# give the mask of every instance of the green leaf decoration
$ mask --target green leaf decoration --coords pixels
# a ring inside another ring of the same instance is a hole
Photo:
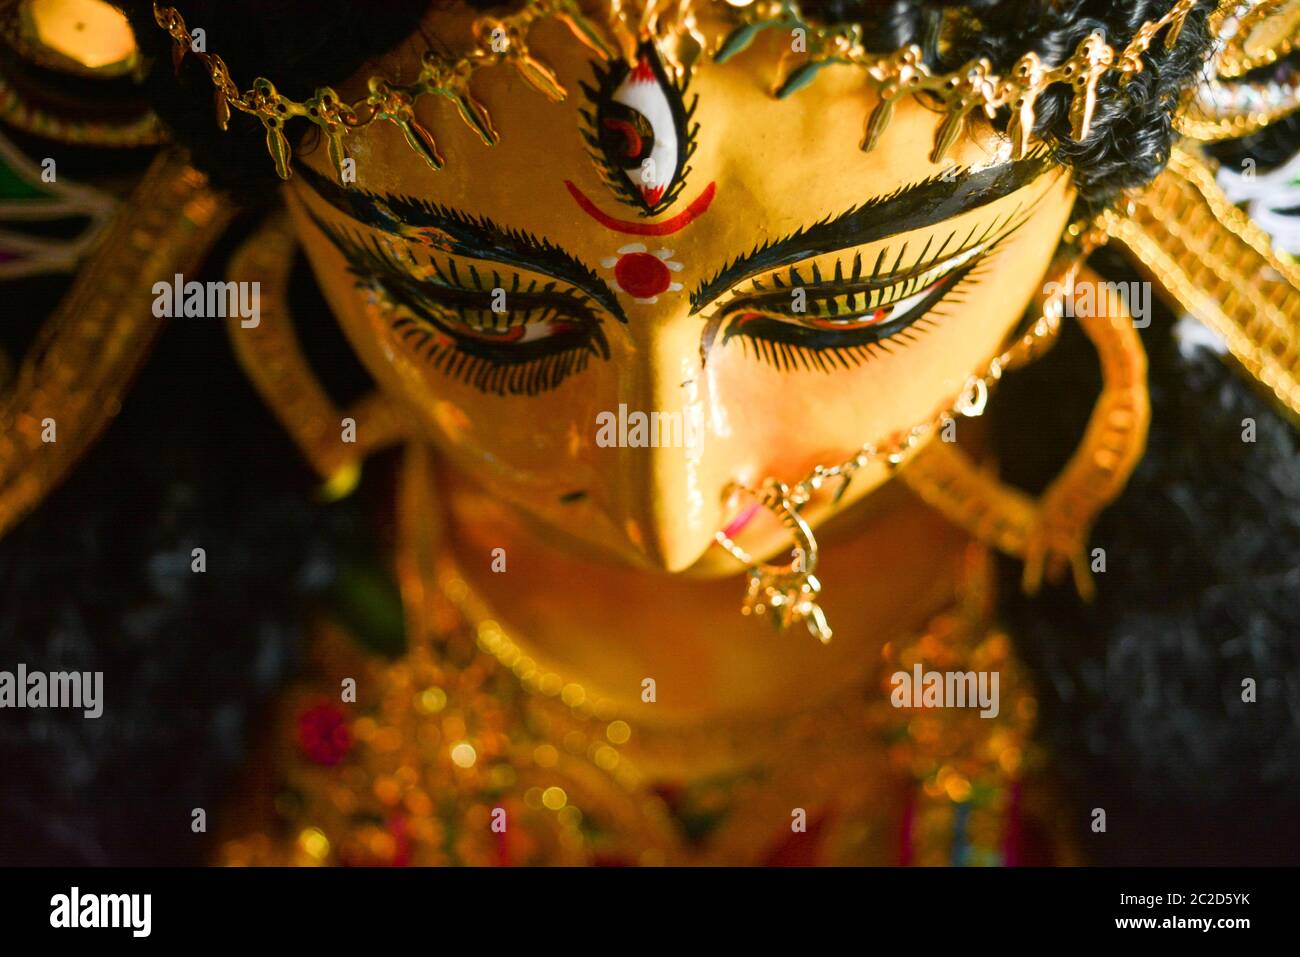
[[[724,40],[714,58],[718,64],[722,64],[731,58],[747,49],[762,30],[775,26],[782,21],[769,20],[745,24],[732,31]]]
[[[791,72],[777,89],[775,94],[778,99],[783,99],[797,92],[811,83],[822,69],[829,65],[849,62],[840,58],[828,58],[805,62]]]

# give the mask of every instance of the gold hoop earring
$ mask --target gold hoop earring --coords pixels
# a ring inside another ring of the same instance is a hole
[[[930,443],[910,460],[899,476],[919,497],[981,543],[1024,561],[1023,589],[1036,593],[1045,577],[1055,582],[1069,566],[1079,595],[1089,601],[1095,593],[1085,552],[1088,534],[1098,514],[1119,495],[1145,450],[1150,414],[1146,377],[1146,354],[1130,315],[1120,302],[1112,314],[1077,320],[1094,345],[1100,358],[1103,386],[1082,439],[1067,465],[1037,500],[999,480],[951,443]],[[1069,274],[1061,306],[1065,310],[1077,282],[1101,283],[1099,276],[1077,264]]]
[[[377,392],[365,397],[348,410],[338,409],[312,372],[295,335],[287,301],[289,276],[297,244],[287,214],[281,211],[271,216],[232,256],[227,279],[257,283],[261,291],[261,313],[257,324],[248,327],[238,314],[227,319],[227,331],[237,358],[253,385],[323,481],[322,496],[330,501],[349,494],[359,481],[362,461],[371,453],[401,440],[407,433],[406,425],[389,401]],[[349,419],[355,430],[355,441],[344,441],[341,434]]]

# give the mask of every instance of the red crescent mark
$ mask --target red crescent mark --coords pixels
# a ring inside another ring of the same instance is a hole
[[[642,223],[615,219],[602,211],[571,181],[565,180],[565,186],[583,210],[600,224],[613,231],[631,235],[659,237],[674,234],[705,213],[713,200],[716,190],[716,183],[710,182],[690,205],[676,216],[659,223]]]
[[[615,130],[623,134],[625,138],[625,156],[630,158],[638,155],[642,149],[642,138],[636,129],[634,125],[624,120],[609,118],[604,120],[604,127]]]

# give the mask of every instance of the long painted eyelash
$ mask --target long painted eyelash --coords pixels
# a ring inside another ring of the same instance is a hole
[[[627,318],[617,297],[607,289],[595,272],[556,244],[520,229],[500,227],[487,217],[453,210],[426,199],[403,196],[382,196],[355,189],[344,189],[331,179],[305,166],[299,170],[315,191],[339,211],[378,228],[398,232],[412,242],[471,259],[496,260],[527,270],[535,270],[534,261],[543,260],[549,264],[548,272],[562,282],[591,291],[604,311],[626,324]],[[309,210],[310,217],[326,234],[337,235],[331,227]],[[426,226],[410,226],[416,222],[431,224]]]
[[[904,346],[913,342],[935,325],[928,317],[924,317],[888,339],[858,345],[815,349],[804,345],[767,338],[741,336],[742,350],[745,355],[765,362],[783,372],[802,370],[828,373],[855,368],[883,354],[892,354],[891,342]]]
[[[952,230],[934,253],[930,253],[935,237],[929,239],[911,266],[904,270],[902,266],[908,249],[907,241],[900,247],[891,267],[885,271],[885,263],[890,257],[890,249],[886,247],[880,250],[869,273],[863,273],[864,261],[860,250],[854,252],[846,277],[844,259],[836,259],[833,276],[825,278],[821,268],[815,261],[807,267],[812,281],[804,279],[798,263],[787,268],[783,278],[780,274],[770,277],[773,286],[780,290],[803,288],[811,297],[821,285],[835,286],[847,283],[862,283],[865,288],[890,290],[892,294],[873,304],[872,308],[879,308],[908,297],[920,288],[919,280],[945,260],[945,253],[958,234],[958,230]],[[956,260],[972,251],[977,250],[1001,230],[1006,230],[1005,234],[980,253],[987,256],[1003,240],[1023,224],[1008,228],[1023,206],[1018,203],[1005,217],[995,218],[980,232],[980,225],[976,223],[955,250],[947,255],[947,260]],[[767,291],[760,279],[751,282],[751,290]]]
[[[401,342],[443,374],[459,379],[483,392],[499,395],[533,395],[555,388],[571,375],[584,371],[592,357],[609,358],[608,346],[597,330],[586,329],[576,335],[538,341],[532,350],[525,344],[503,346],[465,338],[446,328],[423,306],[394,297],[393,292],[376,281],[364,282],[380,307],[390,314],[390,325]]]
[[[857,343],[842,342],[853,333],[845,331],[830,334],[838,344],[801,342],[771,334],[764,335],[733,325],[724,336],[724,342],[739,337],[745,355],[764,361],[781,371],[799,370],[825,372],[855,368],[882,355],[892,354],[897,348],[904,348],[935,327],[939,320],[952,317],[947,307],[965,302],[965,291],[990,268],[991,262],[987,254],[939,283],[951,283],[947,288],[935,290],[934,299],[914,306],[915,319],[907,320],[906,316],[892,322],[901,324],[889,334]],[[808,335],[810,330],[780,322],[784,328],[779,333],[786,336]],[[858,331],[860,335],[877,335],[892,324],[885,323],[880,326]]]
[[[487,393],[499,395],[532,395],[555,388],[569,376],[584,371],[593,355],[607,360],[610,352],[597,316],[584,298],[549,285],[524,287],[514,276],[515,296],[542,295],[565,301],[575,329],[544,340],[507,345],[468,337],[475,327],[460,320],[443,321],[447,313],[457,314],[456,308],[428,294],[430,283],[446,297],[455,293],[485,294],[484,279],[477,267],[467,266],[468,288],[451,262],[442,280],[454,279],[459,285],[424,282],[409,275],[409,268],[421,266],[408,249],[409,262],[405,264],[384,243],[345,238],[326,226],[328,234],[348,260],[350,270],[376,306],[383,309],[400,341],[439,371]],[[555,316],[524,314],[524,321],[500,323],[494,318],[492,327],[479,330],[492,333],[560,317],[558,308]],[[463,325],[464,331],[458,333],[455,324]]]
[[[917,318],[905,322],[889,334],[856,343],[830,344],[813,344],[732,327],[724,336],[724,341],[739,337],[744,354],[764,361],[782,371],[800,370],[826,372],[851,369],[910,344],[937,325],[937,319],[948,317],[938,309],[941,304],[950,301],[959,302],[963,299],[957,295],[980,272],[974,266],[958,274],[947,289],[936,291],[936,300],[930,304],[922,303],[915,308]],[[787,327],[780,332],[788,336],[805,334],[809,331],[789,324],[781,324]],[[862,335],[878,335],[889,323],[859,331]],[[848,331],[831,333],[836,339],[842,340],[851,335]]]
[[[407,249],[405,262],[383,244],[375,243],[370,253],[378,257],[382,272],[403,275],[410,269],[433,273],[429,279],[445,291],[438,303],[464,316],[469,311],[487,322],[464,323],[472,329],[498,332],[517,326],[569,317],[599,328],[599,320],[588,297],[575,290],[560,289],[554,281],[522,280],[518,273],[511,274],[507,282],[494,268],[487,277],[474,264],[467,264],[462,271],[451,258],[443,266],[433,257],[424,265]],[[482,296],[492,294],[503,290],[510,308],[497,313],[483,303]]]
[[[518,364],[502,365],[482,356],[472,355],[457,348],[440,343],[415,320],[408,317],[399,317],[392,324],[402,342],[406,342],[441,373],[460,380],[486,393],[498,395],[534,395],[556,388],[571,375],[584,371],[593,353],[585,349],[577,348],[555,353]]]
[[[860,270],[860,253],[855,255],[854,265],[848,277],[843,277],[842,262],[837,260],[835,278],[825,283],[816,264],[811,267],[812,283],[804,282],[796,266],[789,274],[793,284],[787,287],[780,277],[773,277],[774,289],[769,291],[759,280],[753,283],[749,295],[739,297],[726,304],[720,312],[725,316],[758,309],[771,314],[810,319],[829,318],[889,308],[944,280],[985,251],[979,244],[943,259],[932,259],[923,264],[919,262],[900,277],[891,273],[889,281],[877,281],[879,265],[870,277],[862,280]],[[790,291],[803,290],[802,308],[796,312]]]
[[[990,223],[973,243],[979,226],[974,226],[960,245],[962,252],[953,253],[949,258],[956,259],[972,249],[979,249],[975,259],[930,282],[937,287],[949,284],[911,309],[908,314],[859,330],[838,330],[820,333],[827,340],[819,343],[792,341],[795,336],[810,337],[812,330],[775,320],[766,320],[769,326],[766,335],[739,322],[732,323],[723,335],[723,343],[739,336],[746,355],[753,349],[755,357],[785,371],[800,369],[828,372],[838,368],[850,368],[892,351],[891,345],[905,346],[935,325],[934,319],[949,317],[943,306],[965,301],[964,292],[972,281],[984,274],[994,253],[1028,221],[1028,211],[1024,218],[1009,226],[1022,207],[1018,204],[1009,214]],[[944,240],[937,253],[921,266],[933,242],[929,240],[913,267],[905,273],[910,277],[924,276],[936,266],[955,235],[955,231]],[[720,323],[731,313],[742,311],[743,296],[729,301],[714,317]],[[872,274],[877,277],[889,250],[881,250]],[[891,277],[901,264],[906,251],[905,243],[890,272]],[[915,293],[911,291],[890,298],[890,302],[899,302]],[[855,254],[855,268],[860,275],[861,252]],[[868,337],[867,341],[849,342],[854,335]],[[842,277],[842,267],[837,261],[836,276]],[[992,234],[998,237],[980,250]],[[820,270],[813,268],[814,279],[820,276]],[[906,315],[918,316],[909,321]],[[881,335],[892,327],[894,331]]]

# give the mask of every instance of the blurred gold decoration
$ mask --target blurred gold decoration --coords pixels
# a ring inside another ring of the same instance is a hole
[[[63,179],[45,177],[43,168],[38,166],[5,136],[0,135],[0,281],[49,273],[74,271],[98,241],[118,205],[113,197],[99,190]],[[46,224],[72,218],[84,219],[85,227],[70,235],[49,235],[44,232]]]
[[[314,641],[315,659],[280,711],[275,786],[286,796],[267,816],[239,822],[224,834],[220,861],[229,864],[530,865],[534,864],[768,864],[789,834],[790,807],[804,807],[831,822],[815,840],[817,856],[829,864],[899,864],[899,823],[905,827],[906,864],[1003,863],[1014,784],[1037,759],[1031,738],[1037,707],[1005,635],[987,623],[993,604],[991,566],[983,549],[973,547],[954,604],[920,632],[887,645],[874,675],[797,715],[681,727],[623,715],[597,691],[563,675],[473,592],[445,547],[434,457],[422,443],[410,443],[404,453],[397,495],[399,577],[408,617],[408,650],[395,662],[358,654],[349,636],[329,628]],[[997,671],[1001,676],[1001,710],[988,719],[975,710],[893,708],[888,691],[891,674],[919,663],[930,669]],[[305,709],[322,708],[342,675],[358,676],[367,693],[346,713],[338,711],[349,745],[335,763],[321,764],[293,738]],[[914,812],[904,822],[881,783],[883,768],[903,782]],[[494,814],[509,815],[505,829],[490,827]],[[809,805],[810,788],[831,800]]]
[[[1225,81],[1212,77],[1199,84],[1189,93],[1187,101],[1175,120],[1176,130],[1189,138],[1209,142],[1240,138],[1257,132],[1300,109],[1300,71],[1287,66],[1281,76],[1257,81]]]
[[[1216,141],[1248,136],[1300,109],[1300,70],[1278,62],[1294,50],[1300,31],[1300,0],[1223,0],[1209,20],[1210,32],[1215,39],[1205,79],[1188,91],[1182,108],[1175,117],[1176,129],[1185,136],[1202,141]],[[1278,67],[1273,74],[1247,79],[1246,73],[1277,63]]]
[[[113,91],[124,95],[104,98],[103,86],[142,77],[143,62],[127,19],[118,9],[100,0],[0,0],[0,41],[9,49],[0,78],[0,121],[26,133],[70,144],[128,148],[155,145],[166,141],[162,124],[140,97],[117,86]]]
[[[234,213],[227,204],[219,202],[202,175],[189,166],[177,151],[165,150],[155,160],[128,203],[123,205],[98,246],[24,358],[12,385],[0,399],[0,535],[15,525],[67,472],[116,413],[134,374],[163,324],[151,311],[153,281],[159,276],[191,271],[199,265]],[[48,428],[52,422],[57,440],[50,442]]]
[[[1293,258],[1275,253],[1268,235],[1227,199],[1208,165],[1191,148],[1176,147],[1167,170],[1133,200],[1126,214],[1107,212],[1104,223],[1111,236],[1132,251],[1134,260],[1178,306],[1217,333],[1246,372],[1264,385],[1290,414],[1300,417],[1300,268]]]
[[[6,41],[23,57],[33,63],[61,72],[100,78],[123,76],[136,71],[142,61],[129,22],[120,10],[101,0],[20,0],[7,10],[2,21]]]
[[[26,133],[74,145],[132,148],[159,145],[167,141],[166,132],[155,114],[146,110],[122,119],[70,117],[33,101],[31,97],[22,93],[4,76],[0,74],[0,120]]]
[[[1238,78],[1251,71],[1274,63],[1294,50],[1300,35],[1300,0],[1226,0],[1215,13],[1210,25],[1218,41],[1212,64],[1216,73],[1223,78]]]
[[[350,493],[359,479],[363,458],[403,438],[407,425],[379,392],[367,397],[348,410],[338,409],[312,373],[295,335],[287,303],[287,287],[297,241],[283,211],[272,216],[232,257],[227,277],[232,281],[258,283],[261,290],[261,317],[256,326],[246,327],[238,314],[227,318],[228,333],[237,359],[262,397],[324,482],[322,492],[327,499],[336,499]],[[354,422],[356,442],[340,441],[345,418]]]

